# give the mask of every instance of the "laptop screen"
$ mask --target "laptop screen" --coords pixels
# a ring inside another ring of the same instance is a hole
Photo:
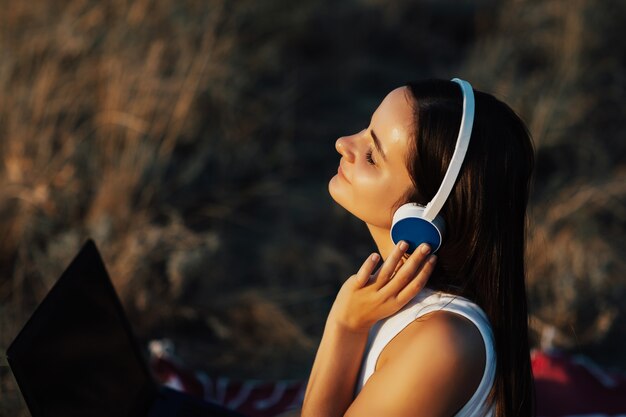
[[[121,416],[142,415],[154,397],[156,388],[134,339],[120,302],[115,292],[93,241],[89,240],[49,292],[7,351],[8,359],[19,386],[33,417],[48,416],[52,417],[85,416]]]

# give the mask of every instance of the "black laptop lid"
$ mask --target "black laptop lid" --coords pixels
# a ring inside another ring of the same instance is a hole
[[[110,281],[101,258],[93,241],[89,239],[35,311],[7,351],[8,360],[23,395],[33,417],[110,416],[134,416],[143,414],[154,398],[157,388],[151,377],[133,336],[119,300]]]

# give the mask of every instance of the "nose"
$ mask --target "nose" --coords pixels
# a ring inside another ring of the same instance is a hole
[[[339,153],[344,157],[350,162],[353,162],[355,158],[354,153],[352,148],[352,144],[348,137],[340,137],[335,143],[335,147],[338,153]]]

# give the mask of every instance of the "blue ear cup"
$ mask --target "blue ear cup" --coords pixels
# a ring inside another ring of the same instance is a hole
[[[406,253],[412,253],[420,244],[425,243],[429,244],[432,253],[436,252],[441,245],[445,230],[445,223],[442,217],[438,215],[431,221],[423,217],[425,207],[414,203],[407,203],[398,208],[394,214],[390,231],[392,240],[396,244],[402,240],[406,241],[409,245]]]

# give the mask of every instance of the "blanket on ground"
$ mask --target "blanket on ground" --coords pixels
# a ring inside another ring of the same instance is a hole
[[[532,367],[535,381],[538,417],[626,417],[626,374],[605,370],[585,356],[555,351],[540,351],[536,350],[531,353]],[[239,380],[192,370],[186,367],[182,361],[175,355],[170,341],[154,341],[150,343],[151,365],[152,370],[159,382],[170,387],[221,405],[252,417],[274,417],[284,412],[301,406],[306,386],[306,380]]]

